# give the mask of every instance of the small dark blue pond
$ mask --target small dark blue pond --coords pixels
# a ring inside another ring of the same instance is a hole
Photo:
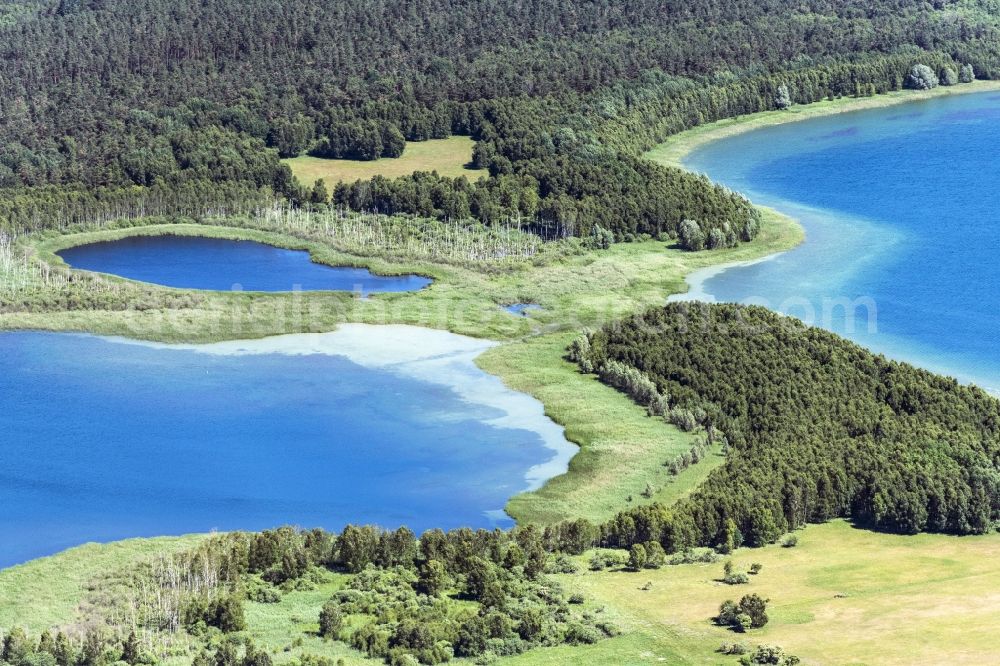
[[[543,309],[540,305],[532,303],[516,303],[504,307],[504,310],[512,314],[519,316],[528,316],[528,313],[532,311],[540,311]]]
[[[308,252],[284,249],[260,243],[193,236],[164,235],[160,236],[134,236],[120,240],[87,244],[60,251],[59,256],[73,268],[112,274],[134,280],[177,288],[226,291],[231,290],[273,292],[301,291],[350,291],[363,293],[415,291],[428,286],[432,280],[416,275],[382,276],[373,274],[365,268],[333,267],[312,262]]]

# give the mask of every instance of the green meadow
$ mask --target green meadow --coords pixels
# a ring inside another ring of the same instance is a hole
[[[407,142],[404,152],[399,158],[381,158],[369,161],[321,158],[304,155],[284,160],[300,183],[308,187],[322,178],[329,187],[340,182],[351,182],[369,179],[376,175],[392,178],[408,175],[417,171],[436,172],[443,176],[455,178],[465,176],[471,179],[477,178],[482,173],[467,166],[471,161],[474,142],[470,137],[456,135],[445,139],[434,139],[418,142]]]

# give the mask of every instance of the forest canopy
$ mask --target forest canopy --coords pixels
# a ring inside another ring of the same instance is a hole
[[[876,355],[849,341],[762,308],[733,305],[671,304],[605,327],[575,342],[571,354],[584,368],[670,419],[678,411],[690,415],[714,441],[725,443],[727,458],[687,500],[672,508],[645,507],[626,512],[604,527],[604,542],[621,548],[656,539],[669,551],[696,545],[762,545],[806,523],[846,516],[860,525],[896,532],[984,533],[993,527],[1000,514],[1000,402],[979,389]]]
[[[186,186],[208,202],[217,190],[227,202],[235,186],[308,205],[312,183],[296,183],[280,158],[302,154],[363,159],[398,155],[408,142],[464,133],[477,140],[474,161],[490,175],[474,182],[429,174],[345,185],[333,192],[334,205],[371,211],[520,224],[546,235],[677,236],[685,219],[697,223],[708,248],[752,239],[759,222],[748,201],[691,174],[645,162],[640,152],[674,132],[715,119],[843,95],[866,95],[901,88],[917,62],[950,80],[953,71],[990,79],[998,70],[996,21],[975,2],[815,0],[791,7],[780,0],[587,2],[559,0],[512,4],[503,0],[393,2],[288,0],[27,0],[4,7],[0,27],[0,188],[14,188],[22,206],[31,206],[34,188],[52,184],[119,189]],[[49,191],[37,197],[49,206]]]

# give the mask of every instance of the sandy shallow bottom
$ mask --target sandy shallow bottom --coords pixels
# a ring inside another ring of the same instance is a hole
[[[329,355],[343,357],[360,366],[390,372],[450,389],[467,402],[498,410],[504,415],[484,422],[499,428],[520,429],[536,433],[552,453],[552,457],[531,467],[525,475],[525,490],[538,489],[549,479],[567,472],[569,461],[579,449],[565,438],[564,429],[545,415],[543,405],[532,397],[506,387],[500,379],[485,372],[474,364],[478,356],[499,343],[416,326],[396,325],[342,324],[334,332],[284,335],[255,340],[240,340],[206,344],[168,344],[141,342],[125,338],[111,338],[116,342],[226,356],[255,355]]]

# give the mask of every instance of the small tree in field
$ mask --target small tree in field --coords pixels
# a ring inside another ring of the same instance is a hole
[[[343,616],[339,606],[335,601],[329,601],[322,607],[319,618],[319,632],[322,637],[336,639],[343,626]]]
[[[940,84],[943,86],[952,86],[958,83],[958,75],[954,69],[950,67],[944,67],[940,76]]]
[[[660,543],[656,541],[650,541],[645,544],[647,559],[645,566],[650,569],[660,569],[666,562],[666,555],[665,551]]]
[[[715,622],[720,625],[729,627],[736,631],[744,632],[753,629],[765,626],[769,619],[766,612],[767,600],[756,594],[747,594],[737,604],[730,600],[725,601],[720,607],[719,614],[715,617]]]
[[[769,619],[766,610],[767,600],[761,597],[756,593],[746,595],[740,600],[738,610],[742,613],[746,614],[751,619],[750,628],[759,628],[765,626]]]
[[[647,553],[645,547],[641,544],[634,544],[630,550],[629,561],[629,567],[635,571],[639,571],[645,567],[648,559]]]
[[[959,83],[972,83],[975,78],[975,74],[974,69],[972,65],[966,62],[961,68],[959,74]]]
[[[329,200],[329,193],[326,187],[324,179],[317,179],[315,182],[309,196],[310,202],[314,204],[326,204]]]

